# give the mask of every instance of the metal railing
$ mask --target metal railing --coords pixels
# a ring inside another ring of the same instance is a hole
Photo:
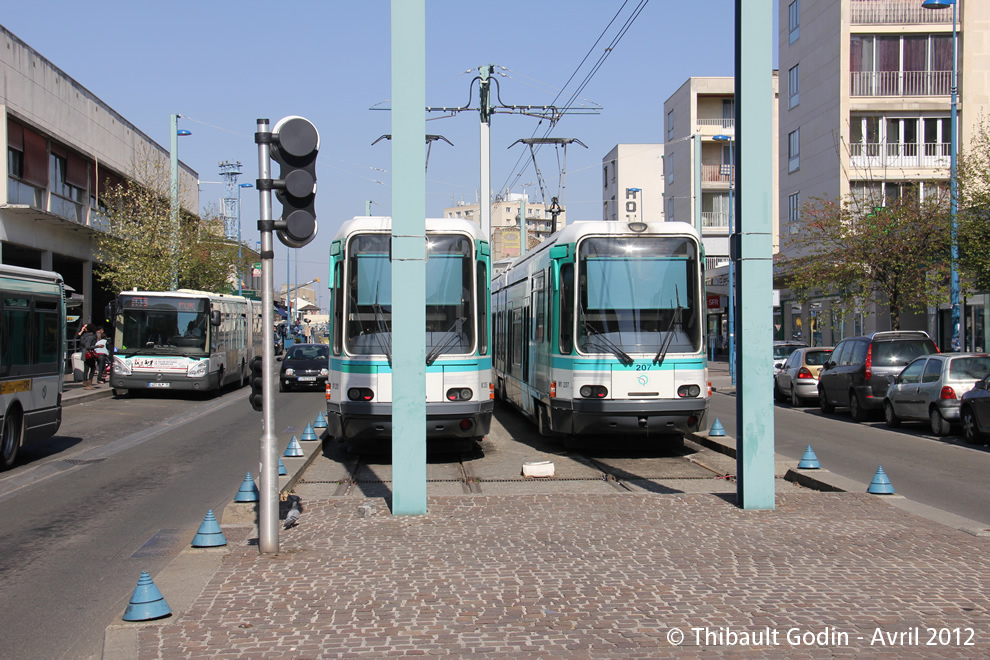
[[[702,212],[702,226],[706,229],[728,229],[729,225],[729,216],[728,212]]]
[[[702,165],[702,181],[710,183],[717,182],[729,183],[732,178],[733,170],[733,166],[729,165]]]
[[[952,17],[952,8],[933,10],[922,7],[920,0],[875,0],[868,2],[850,2],[850,20],[853,25],[932,24],[951,23]]]
[[[906,167],[931,168],[948,168],[951,163],[951,154],[950,143],[854,143],[850,145],[850,165],[859,168]]]
[[[705,256],[705,264],[706,270],[710,270],[728,265],[730,260],[725,256]]]
[[[950,94],[952,71],[852,71],[850,75],[850,96],[945,96]]]
[[[734,118],[696,118],[697,132],[704,135],[709,135],[730,134],[734,132]]]

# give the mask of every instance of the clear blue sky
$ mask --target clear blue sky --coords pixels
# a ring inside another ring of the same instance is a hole
[[[319,277],[325,305],[326,249],[341,222],[365,211],[366,201],[373,200],[372,213],[390,215],[390,143],[370,144],[390,131],[389,112],[368,109],[390,97],[389,1],[222,2],[175,0],[168,2],[33,0],[6,4],[1,19],[4,26],[168,149],[169,114],[183,114],[180,125],[194,134],[180,139],[180,159],[199,173],[201,206],[218,205],[222,192],[218,163],[225,160],[243,162],[242,184],[257,179],[256,119],[301,115],[313,121],[321,133],[317,204],[319,233],[315,241],[299,252],[298,281]],[[640,0],[506,0],[482,3],[471,0],[427,0],[427,103],[432,106],[451,106],[477,104],[477,85],[469,86],[481,64],[502,66],[501,100],[507,104],[549,104],[577,69],[561,98],[569,98],[632,14]],[[569,220],[601,218],[601,159],[618,143],[663,142],[662,103],[690,77],[733,75],[734,5],[733,0],[650,0],[579,96],[604,108],[599,116],[565,116],[550,136],[579,138],[589,149],[568,148],[567,207]],[[453,199],[474,202],[479,186],[479,121],[477,112],[464,112],[455,117],[427,122],[427,132],[443,135],[456,146],[434,143],[427,173],[427,213],[437,218]],[[496,115],[491,128],[492,188],[522,192],[522,184],[537,181],[531,164],[516,178],[522,145],[508,148],[516,139],[544,135],[546,124],[533,117]],[[242,195],[242,236],[257,241],[258,193],[247,188]],[[537,160],[551,194],[558,194],[558,163],[552,149],[545,148]],[[276,242],[276,288],[286,279],[286,248]],[[535,186],[528,186],[531,199],[541,201]],[[293,255],[291,280],[295,280],[296,259]]]

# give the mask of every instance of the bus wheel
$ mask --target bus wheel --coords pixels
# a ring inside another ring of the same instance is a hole
[[[0,469],[8,469],[12,466],[16,459],[21,441],[22,431],[21,417],[20,410],[16,408],[10,408],[4,418],[2,430],[2,436],[0,436]]]
[[[242,389],[244,387],[247,380],[246,373],[246,363],[242,361],[241,366],[239,372],[239,389]]]

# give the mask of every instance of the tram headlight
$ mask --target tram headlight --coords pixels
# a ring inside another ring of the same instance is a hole
[[[209,360],[199,360],[188,367],[186,376],[191,378],[202,377],[206,375],[208,371],[210,362]]]
[[[365,402],[370,401],[374,398],[374,392],[369,388],[349,388],[347,392],[348,398],[352,401],[361,401]]]
[[[699,386],[695,384],[691,384],[687,385],[681,385],[677,391],[678,396],[684,398],[691,398],[698,397],[701,391]]]
[[[599,385],[583,385],[579,391],[580,395],[585,398],[605,398],[609,392],[606,387]]]
[[[446,398],[450,401],[468,401],[472,399],[473,395],[473,391],[469,388],[451,388],[446,393]]]

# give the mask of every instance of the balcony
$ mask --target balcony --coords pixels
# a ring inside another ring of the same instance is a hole
[[[706,165],[702,164],[702,183],[724,183],[728,184],[732,180],[733,170],[733,166],[724,164],[722,165]]]
[[[926,9],[921,6],[921,0],[874,0],[869,2],[863,1],[850,3],[851,14],[850,19],[852,25],[906,25],[929,24],[950,24],[952,20],[952,9],[948,8],[936,10]]]
[[[696,131],[703,136],[713,136],[723,134],[734,134],[734,118],[698,118],[696,121]]]
[[[861,72],[853,71],[850,75],[850,96],[880,97],[945,96],[950,94],[952,71],[865,71]]]
[[[850,145],[850,165],[857,168],[927,168],[934,169],[951,167],[950,143],[855,143]]]
[[[703,229],[723,229],[728,230],[729,226],[729,214],[726,212],[702,212],[702,225]]]

